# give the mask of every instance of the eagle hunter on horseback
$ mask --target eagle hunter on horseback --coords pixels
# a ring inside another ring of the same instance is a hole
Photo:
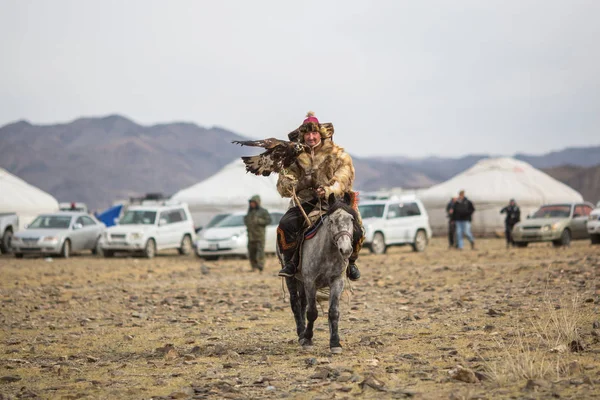
[[[318,316],[316,298],[318,290],[329,289],[329,307],[328,316],[330,332],[330,349],[333,354],[340,354],[342,350],[338,329],[340,296],[344,289],[344,271],[350,280],[360,279],[360,272],[355,264],[364,239],[364,232],[357,204],[357,198],[352,189],[355,174],[351,157],[332,142],[333,126],[329,123],[321,124],[310,111],[301,126],[288,135],[290,142],[272,138],[258,141],[233,142],[243,145],[262,147],[268,149],[258,156],[242,157],[246,165],[247,172],[267,176],[274,172],[279,173],[277,188],[281,196],[293,198],[288,210],[281,220],[277,230],[278,244],[278,255],[283,268],[278,274],[284,277],[290,294],[290,304],[294,315],[299,343],[306,348],[311,347],[314,333],[314,323]]]
[[[298,260],[297,249],[299,236],[304,229],[307,215],[319,216],[318,212],[326,208],[331,195],[338,199],[353,203],[357,202],[356,193],[352,190],[355,174],[351,156],[333,142],[332,138],[334,130],[331,123],[319,123],[313,112],[309,111],[301,126],[288,134],[289,142],[273,138],[256,141],[236,141],[232,143],[267,148],[265,152],[257,156],[243,157],[248,172],[258,175],[268,176],[273,172],[279,173],[277,188],[282,197],[293,197],[293,202],[285,215],[281,218],[277,231],[277,239],[279,250],[283,257],[283,267],[279,272],[279,276],[292,277],[296,274]],[[356,262],[364,239],[361,219],[356,204],[350,204],[353,208],[358,229],[354,230],[352,241],[353,249],[346,272],[349,279],[355,281],[361,277]]]

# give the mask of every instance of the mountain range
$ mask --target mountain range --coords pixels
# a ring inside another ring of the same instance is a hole
[[[34,125],[26,121],[11,123],[0,128],[0,166],[30,183],[50,193],[60,201],[83,201],[92,209],[103,209],[117,200],[152,192],[160,192],[168,195],[209,177],[237,157],[248,153],[248,149],[231,145],[231,140],[247,140],[248,138],[219,127],[204,128],[193,123],[180,122],[143,126],[117,114],[99,118],[81,118],[69,123],[48,125]],[[435,157],[416,159],[401,157],[353,157],[356,170],[356,187],[368,191],[394,187],[413,188],[427,187],[456,175],[488,155],[470,155],[456,159]],[[600,146],[581,148],[571,148],[542,155],[517,154],[516,157],[546,171],[581,192],[587,200],[600,200]]]

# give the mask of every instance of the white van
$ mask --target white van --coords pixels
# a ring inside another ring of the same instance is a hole
[[[178,249],[180,254],[185,255],[192,254],[192,239],[195,234],[193,222],[187,204],[158,205],[145,205],[129,207],[117,225],[107,228],[100,241],[100,247],[105,257],[112,257],[115,253],[128,252],[139,252],[148,258],[153,258],[157,251],[168,249]]]
[[[414,251],[420,252],[424,251],[432,235],[428,215],[421,201],[414,196],[395,197],[385,200],[379,200],[360,202],[359,207],[365,230],[365,239],[364,246],[370,249],[373,254],[384,254],[389,246],[404,245],[410,244]]]

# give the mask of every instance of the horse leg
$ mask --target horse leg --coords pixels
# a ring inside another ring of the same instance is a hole
[[[329,307],[328,318],[330,333],[330,349],[331,353],[336,354],[342,353],[342,349],[338,332],[338,325],[340,313],[339,310],[339,302],[344,286],[344,280],[339,276],[330,286],[330,292]]]
[[[318,314],[316,298],[316,286],[313,284],[304,284],[307,307],[307,326],[304,333],[303,338],[301,341],[301,345],[306,348],[312,346],[312,340],[314,332],[314,321],[318,318]]]
[[[291,307],[294,317],[296,323],[297,333],[299,340],[301,339],[305,329],[305,323],[304,310],[302,309],[302,305],[301,298],[304,296],[302,284],[294,278],[286,278],[286,283],[290,296],[290,303]]]

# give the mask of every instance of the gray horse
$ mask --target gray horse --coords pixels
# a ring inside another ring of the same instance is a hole
[[[304,348],[310,348],[312,344],[314,323],[318,316],[317,303],[317,293],[319,289],[329,288],[329,310],[328,314],[330,334],[330,349],[333,354],[340,354],[342,349],[338,332],[339,313],[339,300],[344,288],[345,270],[348,264],[348,260],[353,251],[352,240],[355,221],[355,212],[345,203],[338,201],[330,205],[328,213],[323,217],[323,224],[312,238],[304,241],[300,259],[301,265],[295,277],[285,279],[290,295],[290,301],[295,320],[299,342]]]

